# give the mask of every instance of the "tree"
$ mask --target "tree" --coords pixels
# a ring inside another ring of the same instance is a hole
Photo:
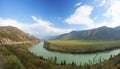
[[[57,57],[55,55],[54,62],[57,63]]]
[[[63,64],[66,65],[66,61],[64,60]]]

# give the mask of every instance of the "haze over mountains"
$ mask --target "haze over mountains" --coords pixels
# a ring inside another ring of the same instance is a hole
[[[114,28],[110,28],[105,26],[104,26],[97,28],[88,30],[78,31],[72,31],[72,32],[60,35],[55,38],[52,39],[58,39],[56,40],[60,39],[71,40],[120,40],[120,26]]]

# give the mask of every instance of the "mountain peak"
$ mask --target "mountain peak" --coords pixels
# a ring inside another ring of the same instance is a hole
[[[102,29],[108,28],[110,27],[104,26],[98,28],[104,28]]]
[[[65,35],[61,35],[59,36],[61,37],[57,36],[60,37],[55,39],[67,39],[69,40],[70,39],[73,40],[71,39],[78,40],[120,40],[120,31],[115,29],[116,28],[110,28],[106,26],[104,26],[94,29],[89,30],[79,31],[78,32],[72,31],[72,33],[70,32],[71,33],[66,33]],[[119,28],[120,30],[120,27],[116,27]]]
[[[118,26],[114,28],[117,30],[120,30],[120,26]]]

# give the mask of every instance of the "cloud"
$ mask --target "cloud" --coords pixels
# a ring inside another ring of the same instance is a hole
[[[38,17],[32,16],[32,19],[36,22],[32,23],[22,23],[13,19],[5,19],[0,17],[0,26],[14,26],[30,34],[35,35],[39,37],[43,37],[56,35],[66,33],[72,31],[72,29],[62,29],[54,27],[53,27],[51,22],[40,19],[36,18]]]
[[[76,3],[75,6],[76,7],[80,6],[82,3],[80,2],[78,3]]]
[[[116,27],[113,23],[109,23],[105,21],[104,21],[100,23],[96,23],[88,27],[88,29],[98,28],[99,27],[103,26],[112,27]]]
[[[94,0],[94,1],[96,5],[96,6],[101,7],[109,7],[109,6],[113,0]]]
[[[120,0],[113,0],[115,1],[111,1],[110,6],[107,11],[108,12],[104,13],[104,16],[108,17],[112,19],[111,25],[113,26],[117,26],[120,25]]]
[[[95,4],[96,2],[97,6],[100,6],[96,8],[103,7],[101,8],[106,9],[105,13],[101,13],[101,16],[102,14],[105,19],[103,21],[99,22],[96,22],[95,24],[96,17],[93,18],[93,22],[95,22],[88,27],[89,29],[94,28],[100,27],[103,26],[113,27],[120,26],[120,0],[95,0]],[[99,17],[96,18],[99,19]],[[109,20],[111,21],[108,21]]]
[[[101,0],[101,4],[100,2],[99,6],[103,6],[108,2],[106,0]]]
[[[120,22],[120,1],[115,1],[117,2],[113,2],[111,6],[110,6],[108,10],[105,14],[105,16],[110,17],[112,17],[113,20],[119,22]]]
[[[37,18],[35,16],[31,16],[33,20],[37,21]]]
[[[65,20],[66,23],[71,24],[81,24],[89,26],[89,25],[93,24],[93,20],[90,18],[91,12],[92,14],[93,7],[92,6],[84,5],[79,7],[78,7],[74,13],[75,14],[73,14],[67,18]]]

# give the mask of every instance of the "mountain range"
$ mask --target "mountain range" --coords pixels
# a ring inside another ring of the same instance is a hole
[[[60,35],[55,38],[53,38],[53,40],[57,40],[61,39],[68,40],[120,40],[120,26],[113,28],[108,27],[104,26],[101,27],[93,29],[78,31],[72,31],[72,32]]]

